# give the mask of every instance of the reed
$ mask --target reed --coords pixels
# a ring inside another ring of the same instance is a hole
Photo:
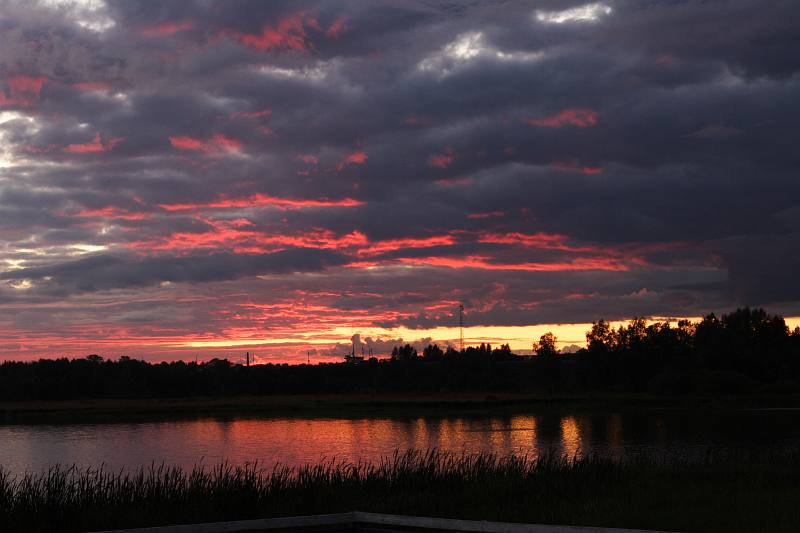
[[[696,457],[628,457],[620,461],[598,456],[576,457],[549,455],[537,457],[466,454],[413,450],[389,456],[376,463],[329,460],[294,468],[278,464],[267,468],[260,464],[197,466],[189,471],[161,464],[130,471],[55,466],[43,473],[14,476],[0,468],[0,531],[78,531],[339,512],[354,510],[413,515],[536,523],[551,523],[689,531],[800,531],[800,453],[793,451],[766,453],[717,450]]]

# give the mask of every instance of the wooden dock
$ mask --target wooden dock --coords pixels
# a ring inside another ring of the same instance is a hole
[[[121,530],[115,530],[113,533],[234,533],[242,532],[255,533],[261,532],[278,533],[322,532],[327,533],[513,533],[667,533],[650,530],[639,530],[612,528],[510,523],[379,514],[355,511],[345,513],[208,523]],[[112,533],[107,531],[95,533]]]

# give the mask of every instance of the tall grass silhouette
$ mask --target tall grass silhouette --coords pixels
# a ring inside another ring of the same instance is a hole
[[[619,460],[596,456],[578,457],[547,455],[537,457],[466,454],[413,450],[392,455],[374,463],[330,459],[300,467],[220,464],[211,467],[199,465],[188,471],[162,464],[131,471],[54,466],[47,471],[16,476],[0,469],[0,531],[77,531],[338,512],[353,510],[485,520],[644,528],[680,531],[800,531],[800,453],[793,451],[764,453],[716,450],[697,457],[631,457]]]

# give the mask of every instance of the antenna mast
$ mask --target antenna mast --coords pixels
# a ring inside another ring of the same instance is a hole
[[[460,351],[463,352],[464,350],[463,323],[463,314],[464,308],[463,304],[459,304],[459,318],[460,340]]]

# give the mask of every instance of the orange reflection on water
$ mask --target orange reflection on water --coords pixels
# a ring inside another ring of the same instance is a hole
[[[571,416],[561,418],[561,440],[564,453],[569,457],[578,457],[582,451],[581,440],[581,432],[576,418]]]
[[[509,437],[510,451],[519,455],[527,455],[535,458],[541,453],[537,445],[537,421],[535,416],[515,416],[511,418]]]
[[[427,418],[307,419],[297,418],[216,420],[211,419],[155,424],[143,430],[139,445],[155,453],[154,459],[163,458],[186,467],[201,462],[208,465],[226,461],[236,464],[256,461],[265,468],[271,468],[275,463],[298,465],[328,461],[377,461],[408,449],[427,450],[435,448],[456,454],[486,452],[502,456],[513,454],[535,457],[550,451],[560,451],[569,456],[581,455],[588,444],[584,442],[591,431],[589,418],[516,415],[490,418],[479,417]]]

